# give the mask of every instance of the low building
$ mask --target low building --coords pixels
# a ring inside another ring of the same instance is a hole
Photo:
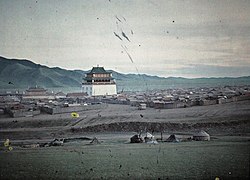
[[[46,89],[39,87],[35,86],[37,87],[30,87],[30,88],[26,90],[25,95],[30,96],[45,96],[47,91]]]
[[[55,98],[54,94],[50,93],[47,92],[47,90],[41,87],[37,87],[37,86],[35,87],[31,87],[25,91],[25,93],[22,97],[22,99],[27,100],[31,100],[46,99],[55,99]]]
[[[55,99],[65,99],[66,98],[66,94],[62,92],[59,92],[55,94]]]
[[[36,108],[28,108],[30,109],[25,108],[23,109],[8,109],[7,112],[10,116],[15,118],[18,117],[29,117],[33,116],[41,114],[40,113],[40,109]]]
[[[141,103],[141,105],[140,103],[138,109],[141,110],[146,110],[146,104],[145,103]]]
[[[156,109],[171,109],[176,108],[176,103],[172,102],[157,101],[153,101],[153,107]]]
[[[44,112],[45,112],[52,115],[55,114],[61,114],[65,113],[78,112],[90,110],[94,110],[103,108],[105,107],[101,104],[93,105],[87,106],[89,105],[81,105],[77,104],[79,105],[64,106],[60,106],[50,105],[52,106],[46,105],[41,107],[41,111]]]

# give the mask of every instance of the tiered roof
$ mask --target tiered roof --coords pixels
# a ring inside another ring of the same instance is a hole
[[[103,68],[105,67],[93,67],[89,74],[110,74],[110,72],[108,72]]]

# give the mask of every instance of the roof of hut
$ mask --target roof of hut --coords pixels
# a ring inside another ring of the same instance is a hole
[[[194,134],[193,136],[200,137],[209,137],[210,135],[206,132],[204,130],[200,130],[200,131]]]
[[[165,141],[170,142],[179,142],[180,140],[176,137],[177,136],[173,134],[171,135],[170,135],[168,139]]]
[[[92,141],[91,140],[90,144],[100,144],[99,140],[95,137],[94,137]]]

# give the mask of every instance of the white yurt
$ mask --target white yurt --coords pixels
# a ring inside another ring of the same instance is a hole
[[[147,132],[145,135],[144,139],[145,143],[150,144],[157,144],[159,143],[155,140],[153,135]]]

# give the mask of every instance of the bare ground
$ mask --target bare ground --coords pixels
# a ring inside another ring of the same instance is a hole
[[[214,179],[218,177],[222,179],[249,179],[250,107],[250,101],[243,101],[234,103],[219,105],[195,107],[183,109],[169,109],[163,110],[149,109],[141,111],[134,107],[123,105],[105,105],[97,110],[79,112],[80,118],[72,118],[70,114],[52,115],[43,114],[35,117],[17,118],[10,118],[4,117],[0,118],[0,139],[1,143],[0,150],[2,155],[0,161],[0,179]],[[165,143],[161,142],[157,145],[143,143],[137,144],[128,143],[131,136],[136,132],[143,130],[153,131],[156,138],[160,137],[160,131],[164,131],[162,138],[166,139],[172,132],[181,137],[190,136],[195,130],[204,129],[211,135],[211,141],[187,141],[179,143]],[[24,148],[23,145],[35,145],[51,141],[52,138],[61,138],[81,137],[97,137],[101,144],[90,146],[88,141],[79,141],[66,143],[59,147]],[[2,143],[8,137],[11,141],[12,151],[7,150]]]
[[[4,140],[6,138],[17,139],[46,139],[58,137],[73,136],[79,134],[90,132],[127,132],[145,130],[159,132],[182,132],[191,133],[199,129],[203,129],[213,134],[234,135],[250,135],[250,101],[241,101],[222,105],[200,106],[188,108],[172,109],[156,109],[148,108],[145,110],[139,110],[135,107],[124,105],[117,105],[103,104],[101,109],[78,112],[80,116],[79,118],[73,118],[70,113],[54,115],[42,114],[34,117],[14,118],[10,118],[4,117],[0,118],[0,140]]]

